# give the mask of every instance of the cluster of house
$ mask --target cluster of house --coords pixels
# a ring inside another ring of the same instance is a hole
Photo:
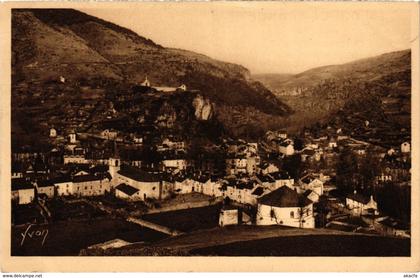
[[[99,166],[95,166],[86,171],[81,170],[68,175],[64,175],[48,178],[43,178],[31,179],[26,177],[14,178],[11,179],[12,201],[19,205],[32,203],[37,198],[52,198],[55,196],[75,196],[79,197],[90,196],[99,196],[111,191],[111,177],[109,173],[104,167]]]
[[[277,224],[298,227],[315,228],[313,205],[323,193],[323,183],[327,178],[311,174],[306,175],[296,183],[288,174],[280,171],[263,174],[259,174],[250,177],[246,175],[221,177],[200,175],[179,175],[173,176],[148,173],[135,167],[123,165],[116,173],[115,188],[115,195],[120,198],[133,201],[138,200],[146,200],[146,198],[154,198],[158,199],[168,197],[172,194],[185,194],[193,192],[198,192],[209,196],[227,198],[238,203],[258,207],[257,225],[268,225]],[[268,206],[273,213],[267,213]],[[305,215],[301,214],[304,209]]]
[[[278,131],[268,131],[265,136],[265,140],[267,145],[268,145],[268,148],[284,156],[289,156],[294,154],[295,153],[294,142],[292,139],[288,138],[287,133],[286,131],[282,130]]]
[[[286,173],[280,170],[274,165],[267,165],[253,176],[246,173],[221,177],[196,174],[189,175],[182,171],[176,174],[171,174],[167,172],[147,172],[137,167],[122,165],[119,158],[109,158],[108,165],[92,166],[87,169],[75,171],[70,174],[48,179],[37,179],[33,182],[25,178],[18,178],[12,179],[12,199],[19,204],[27,204],[32,202],[37,198],[51,198],[55,196],[75,196],[79,197],[103,195],[107,192],[115,192],[116,197],[130,201],[145,201],[149,199],[164,199],[176,194],[185,194],[193,192],[198,192],[210,196],[228,198],[238,203],[254,206],[258,206],[259,216],[257,223],[261,225],[268,225],[274,223],[299,227],[314,227],[312,204],[318,201],[319,196],[323,194],[323,182],[327,179],[321,175],[307,174],[297,182]],[[306,212],[305,221],[301,221],[302,216],[300,212],[303,208]],[[275,212],[269,214],[265,213],[268,205]],[[284,218],[287,213],[288,217]]]
[[[258,154],[258,143],[248,143],[242,140],[233,140],[225,143],[226,153],[225,166],[226,164],[226,173],[229,175],[234,175],[243,174],[254,175],[257,171],[260,164],[260,157]]]
[[[66,147],[72,154],[63,157],[65,165],[90,165],[88,168],[49,178],[41,178],[49,172],[44,168],[38,171],[38,177],[34,179],[26,175],[12,175],[12,199],[19,204],[29,204],[37,198],[51,198],[55,196],[96,196],[103,195],[107,192],[112,193],[118,198],[130,201],[145,201],[149,199],[164,199],[179,194],[198,192],[209,196],[227,198],[235,202],[257,208],[256,223],[260,225],[271,225],[275,224],[305,228],[315,228],[314,206],[323,194],[330,189],[327,185],[330,176],[309,172],[297,180],[290,177],[287,172],[281,170],[279,166],[272,163],[261,162],[257,143],[251,143],[240,140],[225,140],[222,147],[226,155],[223,159],[225,163],[225,174],[216,175],[210,171],[204,174],[200,171],[188,172],[189,161],[184,157],[187,148],[184,140],[170,135],[156,145],[157,153],[161,155],[162,167],[147,171],[141,168],[141,160],[137,165],[131,161],[122,161],[117,155],[108,159],[92,160],[86,158],[75,133],[70,133]],[[335,138],[318,138],[306,143],[303,150],[297,152],[303,157],[308,149],[320,154],[336,149],[339,141],[356,145],[355,150],[362,149],[361,144],[343,136]],[[346,206],[354,215],[377,214],[377,203],[371,198],[355,193],[346,197]],[[266,140],[288,142],[293,148],[293,141],[287,138],[287,132],[271,132],[266,135]],[[285,156],[295,153],[286,149],[282,152]],[[53,130],[50,135],[56,136]],[[408,146],[404,146],[405,152]],[[225,212],[228,218],[229,212]]]

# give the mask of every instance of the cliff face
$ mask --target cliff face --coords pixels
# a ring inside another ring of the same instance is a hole
[[[194,99],[192,104],[195,110],[195,116],[197,120],[203,120],[205,121],[210,119],[213,117],[214,111],[213,105],[209,99],[205,98],[201,95],[197,95]]]
[[[140,84],[147,76],[153,86],[168,86],[177,87],[181,84],[186,84],[189,89],[198,90],[207,104],[199,104],[197,110],[197,118],[205,119],[224,111],[210,108],[210,103],[246,108],[250,107],[255,108],[255,113],[266,114],[281,118],[290,114],[291,110],[260,83],[250,80],[248,70],[242,66],[215,60],[203,55],[185,50],[165,48],[127,29],[95,17],[70,9],[15,9],[12,13],[12,55],[13,85],[18,86],[28,84],[32,85],[57,80],[60,75],[66,77],[66,86],[72,86],[76,89],[81,85],[99,88],[106,86],[108,91],[115,84]],[[231,120],[225,122],[227,130],[233,129],[228,124]],[[219,117],[230,119],[230,114]]]

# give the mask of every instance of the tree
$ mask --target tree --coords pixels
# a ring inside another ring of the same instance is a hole
[[[352,152],[350,148],[344,148],[342,152],[339,154],[338,161],[336,167],[336,176],[337,188],[340,192],[345,194],[351,192],[357,188],[356,184],[357,182],[358,170],[358,166],[357,159],[353,152]]]
[[[296,154],[294,155],[285,157],[283,161],[283,163],[282,168],[286,171],[287,171],[290,176],[295,179],[295,180],[299,178],[301,173],[302,167],[302,163],[300,154]]]
[[[298,213],[299,219],[299,227],[302,228],[304,227],[305,219],[311,212],[311,211],[310,207],[307,206],[306,199],[307,199],[305,196],[301,195],[299,199],[299,209]]]
[[[299,151],[303,149],[304,145],[304,144],[303,140],[297,137],[295,138],[294,139],[294,149]]]
[[[371,150],[368,150],[366,155],[362,160],[360,164],[360,170],[361,180],[360,180],[362,192],[366,194],[366,195],[370,195],[373,194],[375,179],[379,172],[379,163],[378,159],[373,156]]]
[[[411,192],[410,187],[402,187],[397,185],[392,182],[389,182],[382,187],[381,187],[376,190],[376,197],[378,204],[378,209],[385,214],[399,219],[406,223],[410,223],[411,213]]]

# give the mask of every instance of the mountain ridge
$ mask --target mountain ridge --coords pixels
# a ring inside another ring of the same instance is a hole
[[[280,119],[292,113],[290,107],[280,101],[263,85],[251,79],[249,70],[242,66],[213,59],[205,55],[185,50],[164,47],[128,29],[76,10],[68,9],[13,9],[12,15],[12,80],[14,85],[25,83],[48,82],[61,76],[65,77],[68,85],[72,84],[77,87],[79,83],[95,86],[117,82],[132,86],[140,84],[147,76],[154,86],[169,86],[176,87],[184,83],[191,89],[198,90],[216,104],[216,108],[221,106],[236,107],[252,107],[262,116],[271,115]],[[228,115],[220,115],[220,119],[230,119],[226,122],[234,122]],[[260,123],[252,122],[250,128],[259,127]],[[228,125],[226,129],[234,132],[233,127]],[[224,110],[215,111],[217,117]]]
[[[295,112],[289,119],[289,124],[300,128],[325,125],[343,129],[350,134],[361,139],[374,142],[381,142],[387,146],[396,145],[402,140],[410,140],[411,133],[411,49],[382,54],[369,58],[365,58],[340,65],[325,66],[312,69],[278,80],[275,75],[268,76],[253,76],[262,82],[274,92],[280,100],[288,104]],[[370,126],[365,128],[365,121],[368,121]]]

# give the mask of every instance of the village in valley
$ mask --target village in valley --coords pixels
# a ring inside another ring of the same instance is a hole
[[[153,87],[147,77],[131,94],[117,95],[105,108],[95,99],[80,100],[76,116],[69,120],[53,123],[54,118],[49,118],[42,135],[48,148],[36,149],[28,146],[13,150],[12,165],[12,226],[22,227],[29,223],[50,226],[49,237],[55,225],[67,225],[100,222],[108,218],[129,223],[132,230],[135,225],[148,232],[138,232],[137,236],[130,235],[131,242],[112,227],[102,227],[111,230],[109,235],[96,237],[93,231],[79,247],[86,255],[93,250],[106,250],[153,242],[164,238],[181,236],[198,230],[209,229],[216,234],[224,229],[245,226],[249,229],[268,226],[291,227],[307,230],[308,234],[324,231],[333,234],[340,232],[406,238],[410,238],[409,211],[411,158],[410,142],[406,141],[388,148],[354,139],[340,128],[327,127],[323,130],[305,130],[298,134],[291,135],[285,130],[268,131],[262,138],[252,141],[221,136],[216,142],[203,144],[198,152],[190,134],[177,132],[171,111],[161,113],[154,122],[148,121],[148,115],[134,104],[142,98],[163,98],[176,94],[193,94],[200,99],[199,92],[184,85],[177,87]],[[118,121],[123,115],[137,113],[136,128],[128,128]],[[200,113],[211,113],[196,109],[195,116],[202,121]],[[62,86],[66,85],[65,77],[61,76],[57,82]],[[259,237],[264,238],[265,231],[261,229]],[[24,244],[14,251],[19,254]],[[364,129],[370,129],[366,119]],[[48,236],[42,244],[48,243]]]
[[[136,32],[152,33],[162,22],[153,17],[143,31],[139,21],[128,25],[132,30],[100,18],[105,10],[94,9],[84,12],[72,9],[12,9],[11,148],[10,166],[11,256],[385,256],[411,256],[411,186],[412,164],[411,111],[411,46],[405,36],[400,49],[382,49],[384,35],[376,37],[378,49],[368,51],[359,46],[361,34],[353,33],[355,49],[344,54],[340,45],[324,45],[337,35],[335,29],[327,38],[321,37],[320,47],[309,47],[317,36],[311,35],[297,46],[293,40],[307,33],[295,29],[295,18],[305,19],[298,10],[285,13],[288,17],[263,16],[261,23],[249,25],[257,12],[262,14],[271,9],[245,10],[232,4],[232,12],[252,32],[260,28],[254,42],[248,39],[254,35],[247,34],[237,41],[223,33],[219,40],[228,40],[226,52],[233,62],[223,62],[223,57],[180,49],[160,37],[168,46],[162,46]],[[193,41],[222,52],[213,32],[222,28],[208,28],[212,32],[185,40],[174,26],[167,39],[179,40],[187,50]],[[353,26],[366,17],[339,17],[335,20],[349,20],[345,33],[356,30]],[[184,22],[184,13],[175,13],[164,17],[176,24]],[[224,23],[215,19],[221,14],[212,10],[209,24]],[[247,49],[252,49],[236,60],[233,55]],[[170,11],[153,5],[156,14]],[[305,22],[311,29],[319,18]],[[272,3],[280,15],[284,6]],[[271,54],[289,44],[291,49]],[[297,55],[289,64],[281,60]],[[325,27],[325,22],[319,19],[318,26]],[[277,26],[288,26],[280,31]]]

